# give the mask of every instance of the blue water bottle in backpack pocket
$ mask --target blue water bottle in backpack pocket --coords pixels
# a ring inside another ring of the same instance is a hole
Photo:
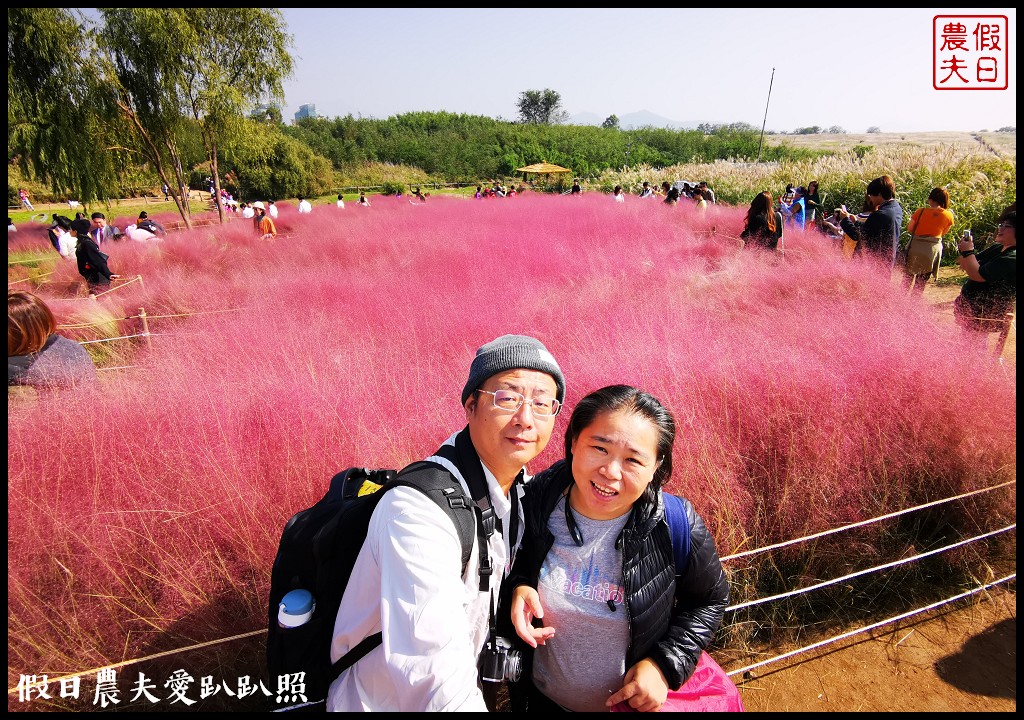
[[[296,589],[287,593],[279,604],[278,623],[281,628],[296,628],[306,623],[311,619],[316,604],[312,595],[309,591],[302,589]]]

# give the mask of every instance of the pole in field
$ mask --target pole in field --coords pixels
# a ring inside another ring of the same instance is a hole
[[[768,95],[768,99],[766,102],[766,107],[759,144],[758,154],[756,163],[759,163],[761,154],[761,150],[763,142],[763,137],[765,128],[768,109],[768,104],[770,101],[770,97],[774,76],[775,69],[773,66]]]

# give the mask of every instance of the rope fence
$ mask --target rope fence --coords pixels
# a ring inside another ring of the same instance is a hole
[[[34,276],[27,277],[22,279],[8,282],[9,286],[20,283],[24,282],[35,281],[40,278],[48,276],[53,274],[56,272],[55,270],[50,272]]]
[[[1017,525],[1014,524],[936,549],[906,558],[865,569],[803,588],[726,607],[726,611],[732,611],[768,602],[806,593],[860,576],[898,566],[905,563],[911,562],[1005,532],[1014,529]]]
[[[729,676],[745,674],[755,669],[823,646],[844,639],[908,618],[983,591],[1002,583],[1015,579],[1017,574],[1013,573],[1002,578],[920,608],[887,619],[855,630],[846,632],[836,636],[738,669],[725,672]]]
[[[852,529],[895,517],[912,512],[980,494],[990,492],[1007,486],[1016,484],[1016,479],[1003,483],[983,488],[958,495],[926,503],[880,516],[794,539],[722,557],[719,559],[723,562],[780,548]]]
[[[730,676],[749,672],[753,669],[889,624],[958,600],[1015,578],[1015,573],[989,583],[918,609],[875,623],[739,669],[727,672]],[[1011,525],[908,558],[902,559],[863,570],[797,590],[730,606],[725,610],[732,611],[812,591],[856,577],[907,563],[1015,529],[1016,523]],[[724,561],[763,552],[851,529],[926,508],[1002,488],[1017,483],[1014,480],[901,510],[864,521],[843,526],[819,533],[720,558]],[[251,631],[128,660],[75,673],[70,673],[47,681],[55,682],[85,675],[91,675],[108,668],[115,669],[233,641],[264,635],[266,628]],[[9,688],[9,693],[18,692],[18,687]]]

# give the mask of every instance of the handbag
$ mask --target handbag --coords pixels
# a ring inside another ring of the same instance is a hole
[[[661,707],[660,712],[744,712],[745,708],[738,689],[726,673],[706,652],[702,652],[693,674],[678,690],[670,690],[665,703]],[[627,701],[610,708],[614,712],[633,712]]]

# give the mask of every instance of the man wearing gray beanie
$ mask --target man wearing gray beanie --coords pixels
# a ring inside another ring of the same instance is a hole
[[[375,632],[382,632],[382,642],[341,673],[328,689],[328,711],[376,711],[489,710],[479,681],[480,655],[494,647],[489,620],[498,590],[523,537],[522,497],[527,465],[546,448],[565,395],[565,378],[556,360],[539,339],[521,335],[503,335],[478,348],[460,398],[467,418],[466,427],[450,436],[428,461],[444,468],[460,483],[477,508],[477,543],[463,574],[460,535],[443,510],[420,490],[399,486],[385,491],[376,507],[339,608],[331,646],[331,662],[337,661]],[[493,532],[483,539],[481,528],[492,527],[485,519],[494,513]],[[485,681],[488,691],[498,687]]]

